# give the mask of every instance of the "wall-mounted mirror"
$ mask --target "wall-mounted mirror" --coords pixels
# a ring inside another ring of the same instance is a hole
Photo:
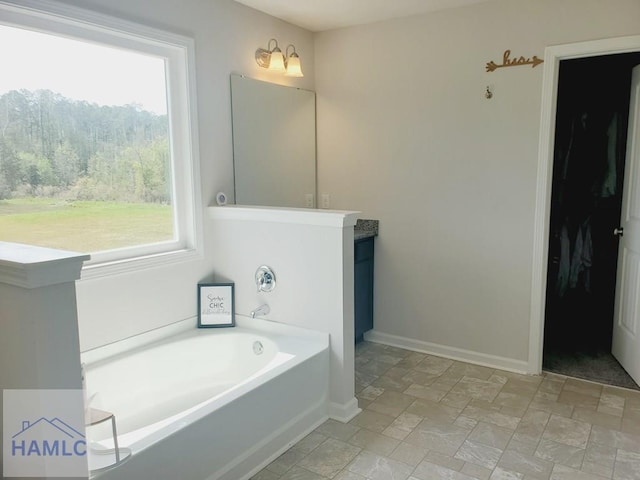
[[[316,137],[315,92],[264,82],[233,74],[231,78],[235,198],[236,204],[309,208],[316,208]]]

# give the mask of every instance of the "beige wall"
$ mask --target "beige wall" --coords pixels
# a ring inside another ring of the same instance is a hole
[[[380,235],[376,242],[375,331],[443,346],[453,353],[473,353],[475,358],[514,360],[513,365],[524,364],[528,356],[534,210],[543,67],[516,67],[485,73],[485,63],[491,60],[501,63],[504,50],[509,49],[516,55],[543,57],[545,46],[640,33],[640,2],[634,0],[500,0],[442,12],[321,33],[315,36],[316,82],[318,109],[318,194],[330,193],[333,208],[361,210],[365,217],[380,219]],[[487,85],[491,85],[495,97],[487,101],[483,95]]]
[[[66,0],[65,3],[195,38],[196,60],[200,163],[200,175],[203,207],[214,204],[216,191],[233,192],[233,162],[231,122],[230,77],[231,72],[273,82],[314,90],[313,35],[307,31],[228,0]],[[217,252],[211,248],[211,223],[204,210],[205,256],[204,260],[166,266],[133,273],[80,281],[78,285],[78,302],[81,346],[84,350],[196,315],[196,283],[215,271]],[[296,79],[270,74],[256,65],[253,54],[258,47],[266,48],[268,40],[274,36],[283,47],[294,42],[302,61],[305,77]]]

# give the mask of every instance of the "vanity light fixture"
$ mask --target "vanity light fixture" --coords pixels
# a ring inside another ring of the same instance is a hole
[[[267,50],[260,48],[257,49],[255,55],[256,62],[260,67],[267,68],[269,71],[283,73],[285,72],[284,57],[279,47],[276,39],[269,39]],[[271,49],[272,42],[276,45]]]
[[[287,76],[299,77],[303,77],[299,58],[294,45],[290,44],[286,49],[287,55],[286,59],[279,47],[276,39],[270,39],[268,43],[267,49],[258,48],[255,53],[255,58],[256,62],[260,67],[265,68],[272,72],[283,73]],[[294,51],[289,55],[288,54],[290,46]],[[274,47],[271,47],[273,41]]]
[[[303,73],[301,69],[300,59],[297,53],[293,44],[289,44],[285,50],[286,56],[286,69],[285,76],[298,77],[303,77]],[[289,56],[289,50],[290,46],[293,50]]]

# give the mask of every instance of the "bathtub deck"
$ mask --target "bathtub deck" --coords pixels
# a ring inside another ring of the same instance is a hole
[[[346,425],[330,419],[253,477],[253,480],[372,480],[376,479],[419,480],[450,478],[459,480],[536,479],[640,479],[640,392],[622,389],[546,373],[540,376],[525,376],[366,342],[356,348],[356,392],[363,411]]]

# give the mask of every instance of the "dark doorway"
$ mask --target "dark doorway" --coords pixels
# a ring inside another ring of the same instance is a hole
[[[551,210],[543,359],[543,368],[554,372],[634,388],[638,387],[611,355],[611,347],[618,249],[618,238],[613,233],[620,220],[632,68],[640,62],[640,52],[566,60],[561,61],[559,71]]]

